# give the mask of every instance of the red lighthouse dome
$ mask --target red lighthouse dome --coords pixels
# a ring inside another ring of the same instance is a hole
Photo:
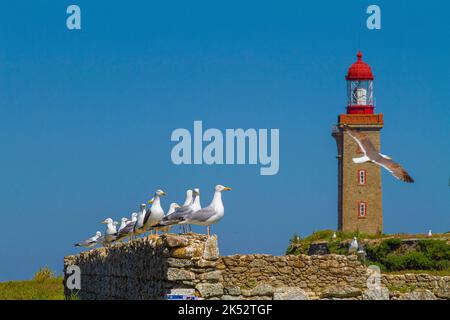
[[[347,73],[346,80],[372,80],[374,79],[371,68],[368,64],[362,61],[362,54],[360,50],[357,55],[358,60],[350,66]]]
[[[360,50],[357,55],[357,61],[351,65],[346,76],[347,84],[347,114],[374,114],[373,93],[373,79],[374,79],[371,68],[368,64],[362,61],[362,54]]]

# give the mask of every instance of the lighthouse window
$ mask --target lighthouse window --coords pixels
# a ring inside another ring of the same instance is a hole
[[[365,218],[367,215],[367,210],[366,203],[364,202],[360,202],[359,205],[359,218]]]
[[[366,170],[362,169],[360,170],[358,170],[358,184],[361,185],[365,185],[366,183]]]

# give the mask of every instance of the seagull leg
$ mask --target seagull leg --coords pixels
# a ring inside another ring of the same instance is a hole
[[[207,232],[209,238],[210,236],[210,226],[207,226]]]

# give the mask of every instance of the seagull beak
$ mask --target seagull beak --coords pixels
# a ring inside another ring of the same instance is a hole
[[[148,204],[152,204],[153,202],[153,200],[148,200]]]
[[[166,192],[162,192],[161,195],[165,196],[166,194]]]
[[[226,191],[231,190],[233,190],[231,188],[227,187],[225,187],[224,190],[228,190]]]

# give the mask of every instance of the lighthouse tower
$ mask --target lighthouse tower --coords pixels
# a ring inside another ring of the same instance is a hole
[[[338,230],[346,232],[353,232],[358,231],[363,233],[372,234],[382,233],[382,205],[381,170],[379,166],[369,163],[355,164],[352,159],[363,155],[356,141],[347,133],[343,132],[343,125],[357,128],[368,137],[376,148],[380,150],[380,131],[383,126],[383,114],[374,114],[373,75],[370,66],[362,60],[362,53],[358,52],[356,62],[351,65],[346,76],[347,86],[347,100],[346,113],[338,115],[338,123],[333,129],[332,135],[336,140],[338,152]]]

